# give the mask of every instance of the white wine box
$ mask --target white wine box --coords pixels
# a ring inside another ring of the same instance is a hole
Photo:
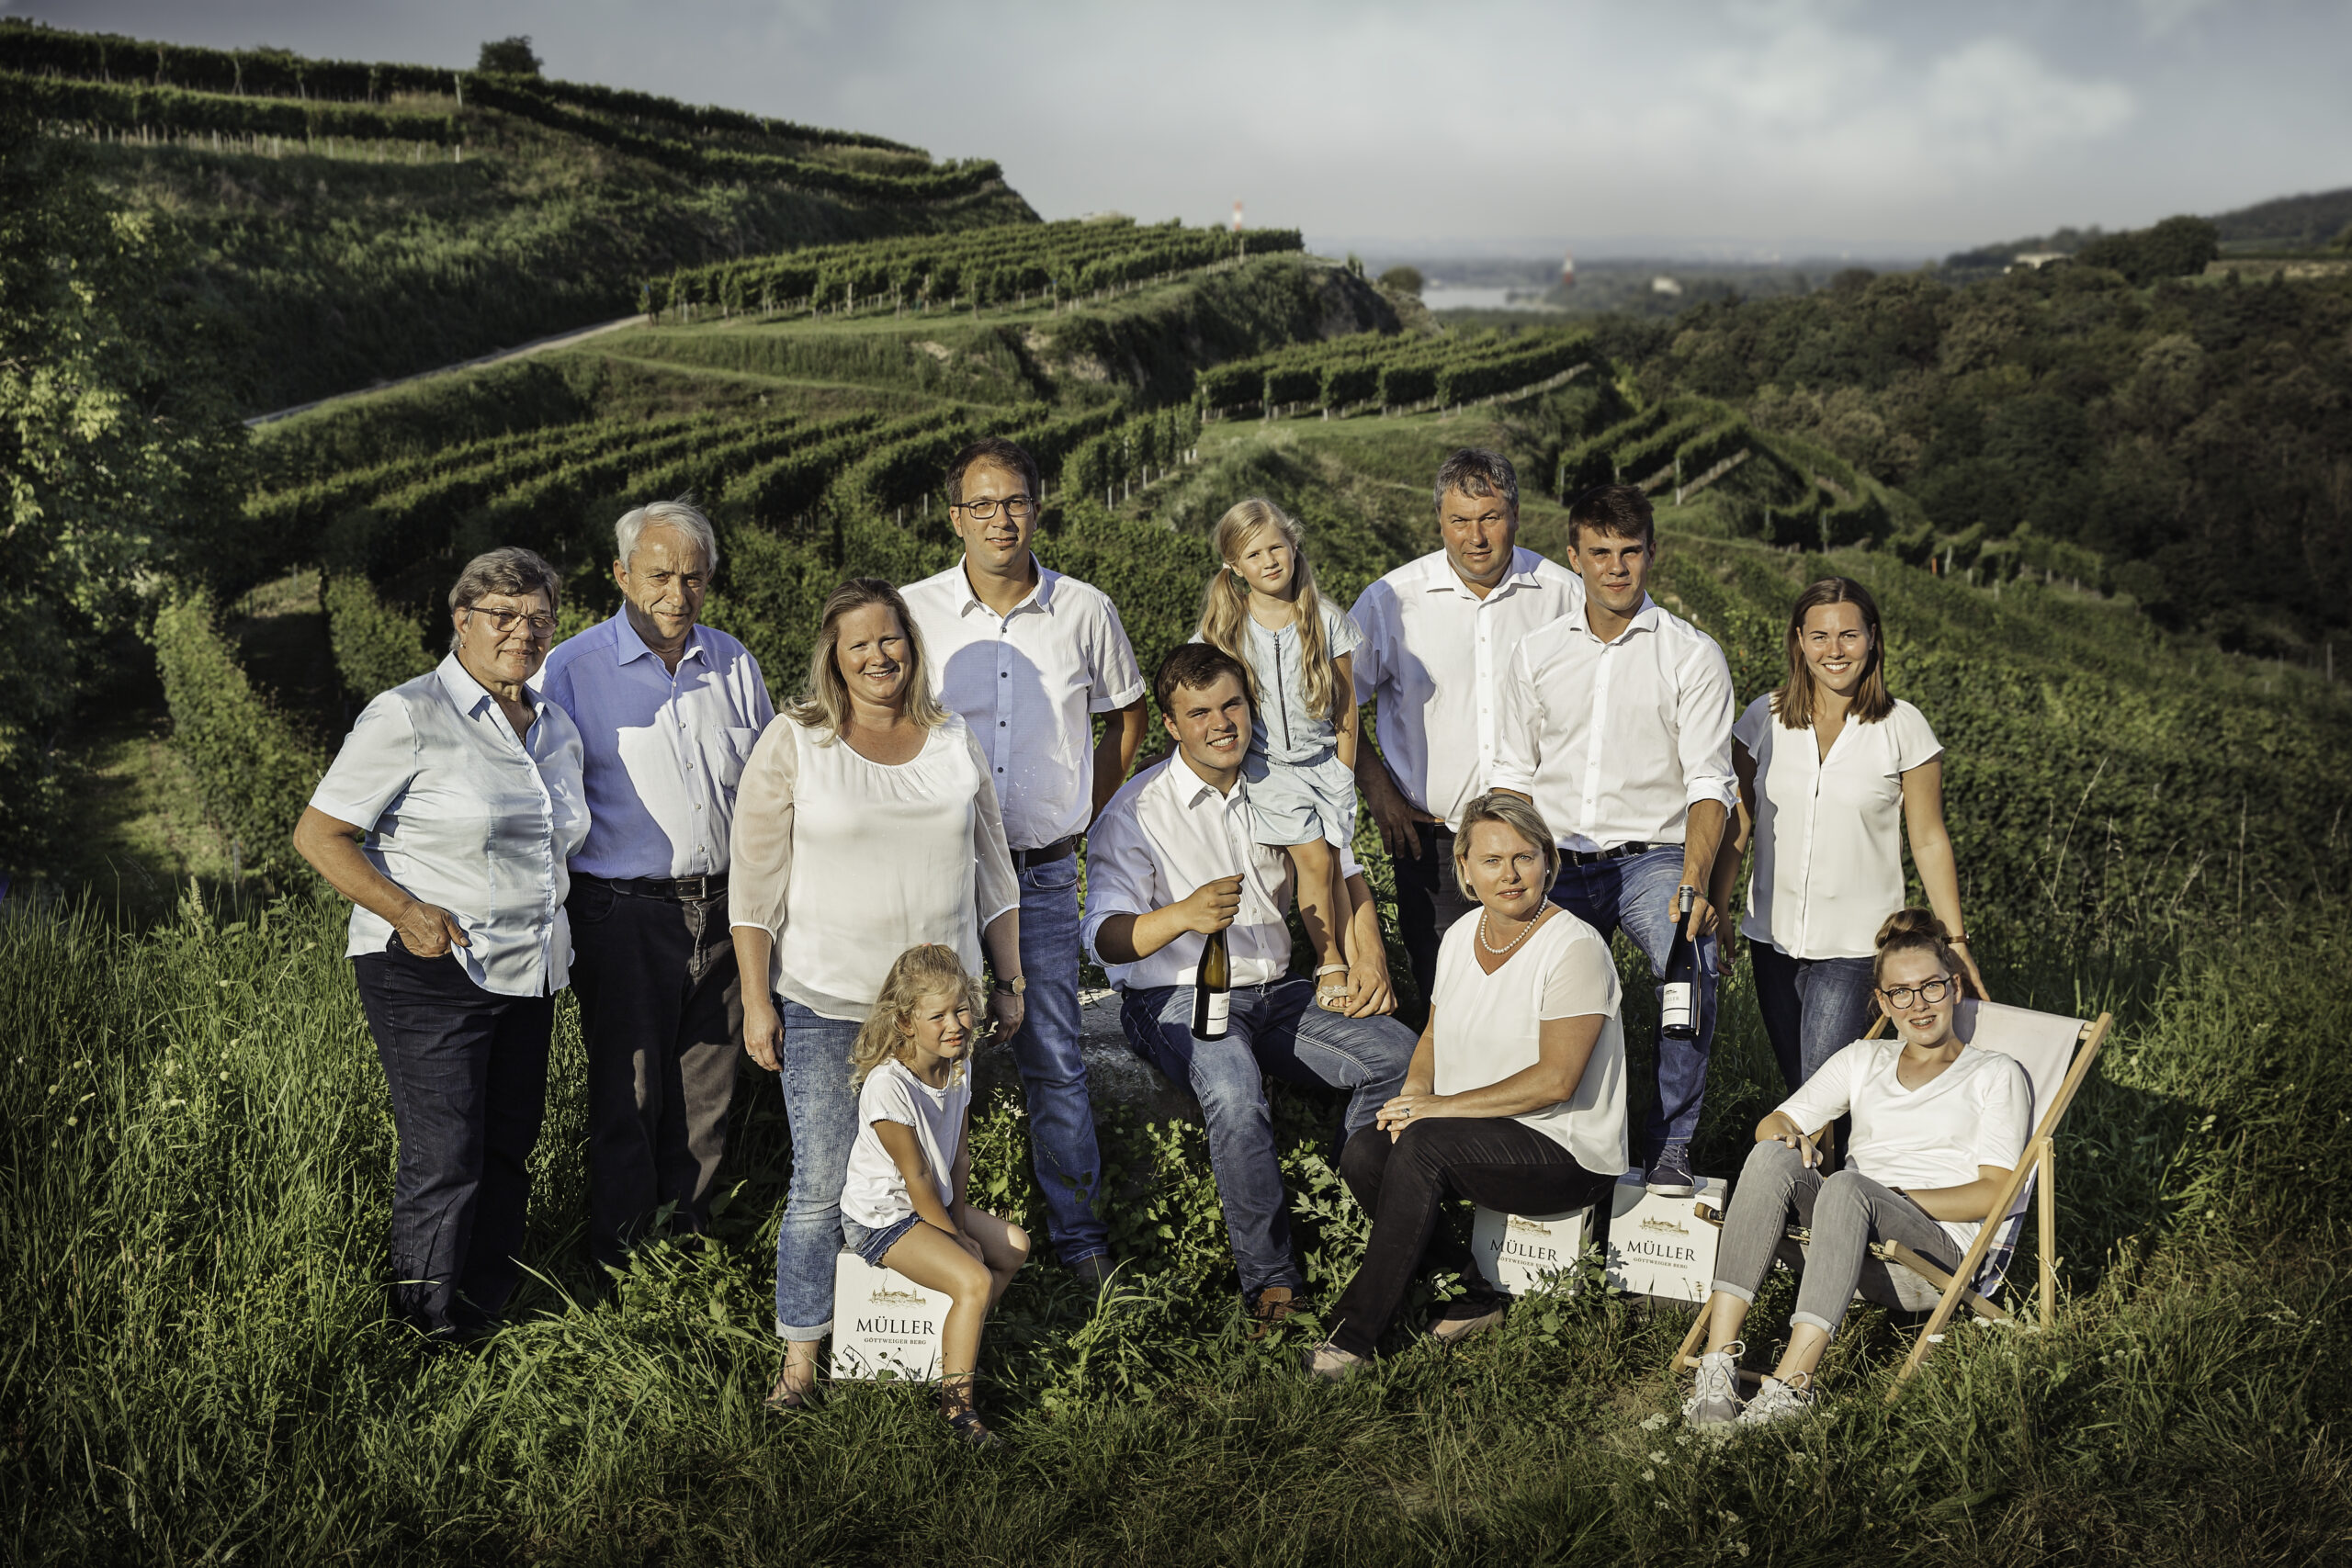
[[[944,1292],[928,1290],[893,1270],[869,1265],[854,1252],[844,1249],[837,1257],[831,1375],[834,1380],[876,1378],[886,1375],[919,1382],[937,1380],[941,1333],[951,1299]]]
[[[1713,1276],[1720,1230],[1694,1216],[1694,1208],[1702,1201],[1719,1211],[1726,1207],[1726,1185],[1722,1179],[1701,1179],[1694,1195],[1669,1198],[1647,1192],[1639,1168],[1621,1179],[1614,1189],[1607,1247],[1607,1273],[1611,1285],[1628,1292],[1693,1303],[1706,1300]]]
[[[1516,1296],[1544,1285],[1546,1276],[1570,1268],[1590,1238],[1595,1210],[1590,1206],[1551,1215],[1510,1214],[1483,1207],[1476,1208],[1473,1229],[1473,1258],[1490,1286]]]

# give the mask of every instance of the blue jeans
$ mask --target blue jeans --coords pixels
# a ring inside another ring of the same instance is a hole
[[[777,1335],[790,1341],[816,1341],[831,1330],[836,1258],[844,1245],[840,1200],[856,1131],[857,1091],[851,1087],[848,1056],[862,1025],[821,1017],[797,1002],[778,998],[784,1037],[780,1077],[789,1122],[792,1165],[789,1192],[777,1239],[775,1319]]]
[[[1022,871],[1020,942],[1023,973],[1026,978],[1024,1023],[1010,1045],[1023,1087],[1035,1175],[1045,1195],[1048,1228],[1061,1261],[1070,1267],[1108,1251],[1107,1227],[1092,1205],[1100,1185],[1100,1159],[1080,1043],[1079,988],[1080,921],[1075,855]]]
[[[1350,1089],[1341,1142],[1372,1122],[1380,1106],[1400,1088],[1417,1042],[1413,1032],[1392,1017],[1345,1018],[1313,1006],[1313,982],[1297,978],[1232,990],[1229,1032],[1222,1041],[1201,1042],[1190,1031],[1194,989],[1187,985],[1125,991],[1120,1020],[1129,1046],[1171,1080],[1189,1087],[1203,1106],[1214,1172],[1242,1289],[1249,1297],[1272,1285],[1299,1289],[1304,1280],[1293,1255],[1284,1194],[1263,1076],[1268,1073],[1305,1086]]]
[[[1641,854],[1582,866],[1564,864],[1553,888],[1552,900],[1594,927],[1605,942],[1622,928],[1648,960],[1654,978],[1661,978],[1675,924],[1675,895],[1681,883],[1684,846],[1659,844]],[[1699,939],[1699,1027],[1695,1039],[1680,1040],[1661,1036],[1657,1041],[1656,1100],[1645,1127],[1645,1145],[1651,1158],[1668,1144],[1690,1142],[1699,1122],[1717,1010],[1716,942],[1710,934]]]
[[[1767,942],[1748,942],[1759,1010],[1777,1063],[1792,1092],[1813,1076],[1837,1051],[1864,1036],[1875,1018],[1871,959],[1854,957],[1807,960],[1792,957]]]

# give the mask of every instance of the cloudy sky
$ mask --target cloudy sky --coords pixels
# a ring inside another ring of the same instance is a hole
[[[1253,223],[1302,227],[1318,245],[1458,254],[1575,243],[1581,254],[1699,253],[1718,245],[1808,254],[1921,255],[2072,224],[2139,225],[2176,211],[2214,212],[2275,195],[2352,185],[2352,8],[2338,0],[2099,0],[1867,5],[1856,0],[1651,0],[1643,4],[1191,0],[1179,6],[797,0],[0,0],[0,14],[222,47],[270,43],[309,54],[469,65],[481,39],[528,33],[554,74],[894,136],[946,156],[989,155],[1046,217],[1115,209],[1148,219],[1222,220],[1238,196]]]

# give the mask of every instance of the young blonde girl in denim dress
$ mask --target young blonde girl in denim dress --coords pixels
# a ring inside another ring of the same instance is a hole
[[[1197,638],[1232,656],[1250,671],[1253,714],[1251,740],[1244,765],[1255,842],[1285,849],[1291,861],[1300,914],[1317,954],[1317,1002],[1329,1011],[1346,1011],[1349,995],[1344,939],[1347,906],[1340,851],[1354,833],[1356,714],[1350,657],[1363,637],[1349,615],[1320,599],[1295,524],[1269,501],[1253,497],[1232,507],[1217,524],[1213,542],[1223,564],[1208,584]]]

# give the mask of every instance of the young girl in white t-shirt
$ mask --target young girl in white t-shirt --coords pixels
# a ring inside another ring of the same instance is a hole
[[[974,1408],[974,1384],[983,1322],[1027,1258],[1031,1245],[1023,1229],[967,1204],[969,1060],[982,994],[952,949],[929,943],[909,949],[895,961],[849,1057],[853,1083],[859,1088],[858,1122],[841,1201],[845,1242],[870,1265],[888,1268],[952,1299],[942,1330],[941,1408],[957,1437],[977,1446],[1001,1446]]]
[[[1872,984],[1879,1008],[1894,1021],[1895,1039],[1854,1041],[1832,1056],[1798,1091],[1763,1120],[1726,1213],[1707,1311],[1710,1337],[1684,1416],[1692,1426],[1763,1423],[1802,1414],[1813,1404],[1812,1377],[1855,1292],[1873,1242],[1899,1241],[1947,1270],[1956,1270],[2024,1151],[2032,1112],[2031,1083],[2016,1059],[1963,1044],[1952,1029],[1965,966],[1936,916],[1914,908],[1891,915],[1877,932]],[[1812,1232],[1786,1352],[1753,1400],[1740,1400],[1736,1373],[1742,1325],[1792,1217]],[[1814,1137],[1828,1122],[1849,1113],[1853,1130],[1845,1169],[1824,1179]]]

